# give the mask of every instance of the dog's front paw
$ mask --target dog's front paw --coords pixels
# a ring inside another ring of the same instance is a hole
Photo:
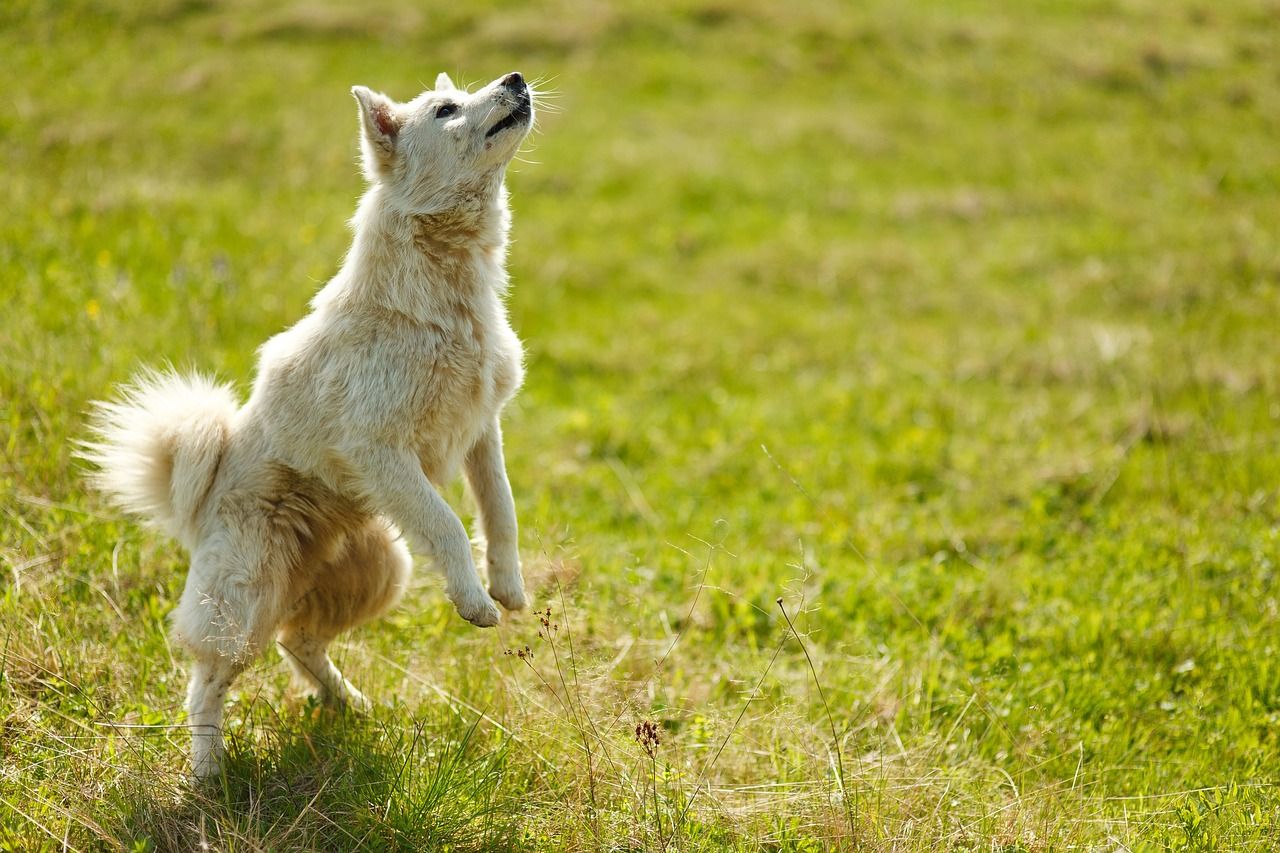
[[[487,556],[487,573],[489,581],[489,594],[508,610],[513,611],[525,609],[530,604],[525,592],[519,555],[515,547],[503,548],[490,546]]]
[[[524,610],[529,603],[519,571],[512,574],[492,574],[488,593],[509,611]]]
[[[481,627],[491,627],[497,625],[500,620],[500,612],[494,602],[478,584],[474,589],[455,595],[449,595],[461,617],[472,624]]]

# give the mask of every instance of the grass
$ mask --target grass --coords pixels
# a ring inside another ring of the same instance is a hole
[[[512,10],[475,2],[436,11],[397,3],[16,2],[0,11],[4,200],[0,220],[0,850],[109,849],[797,850],[1270,849],[1280,832],[1280,604],[1280,147],[1280,7],[1273,0],[1024,2],[570,3]],[[509,180],[515,212],[510,313],[529,350],[529,381],[506,423],[527,573],[548,624],[527,613],[485,632],[460,623],[425,567],[394,616],[343,639],[340,665],[381,706],[367,719],[334,716],[290,696],[274,655],[245,675],[229,711],[231,767],[220,790],[191,791],[182,784],[184,659],[170,649],[164,621],[184,582],[184,555],[88,495],[70,452],[88,405],[143,364],[195,365],[248,387],[256,345],[294,320],[341,259],[356,195],[354,82],[407,99],[442,69],[474,82],[514,69],[550,79],[560,98]]]

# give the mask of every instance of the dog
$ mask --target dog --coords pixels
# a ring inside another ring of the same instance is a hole
[[[242,406],[229,386],[170,370],[145,372],[115,400],[95,404],[82,456],[95,466],[91,482],[119,507],[142,517],[180,541],[191,555],[187,583],[171,618],[174,639],[194,656],[187,702],[193,777],[202,781],[220,773],[225,750],[221,729],[226,693],[242,670],[274,639],[300,681],[329,703],[365,708],[369,701],[336,669],[326,650],[338,633],[379,616],[399,600],[411,575],[410,549],[430,556],[446,578],[446,594],[464,620],[483,628],[499,623],[498,602],[510,611],[527,607],[517,543],[517,517],[503,457],[500,413],[523,381],[523,352],[505,311],[505,252],[510,221],[504,172],[534,122],[534,92],[515,71],[472,94],[440,74],[433,88],[404,104],[357,85],[363,170],[369,184],[352,221],[354,240],[339,272],[317,293],[305,318],[261,346],[253,392]],[[489,586],[481,584],[465,527],[437,490],[463,471],[480,514]]]

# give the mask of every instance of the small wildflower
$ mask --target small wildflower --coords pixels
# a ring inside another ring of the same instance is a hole
[[[523,648],[517,649],[513,649],[509,648],[504,651],[504,656],[514,656],[523,661],[531,661],[533,658],[533,652],[527,644]]]
[[[552,610],[549,608],[544,611],[535,611],[535,614],[538,618],[541,628],[537,631],[539,638],[546,639],[550,639],[552,635],[558,631],[558,623],[551,622]]]
[[[637,725],[635,731],[635,738],[645,751],[650,759],[656,758],[657,749],[661,742],[657,724],[649,720],[645,720]]]

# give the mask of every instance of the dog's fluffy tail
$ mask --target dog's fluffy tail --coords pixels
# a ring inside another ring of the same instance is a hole
[[[121,509],[138,514],[180,540],[189,539],[224,452],[239,405],[231,388],[199,375],[183,376],[171,371],[149,371],[124,388],[118,400],[95,403],[91,421],[93,440],[83,443],[79,455],[96,466],[89,480]]]

